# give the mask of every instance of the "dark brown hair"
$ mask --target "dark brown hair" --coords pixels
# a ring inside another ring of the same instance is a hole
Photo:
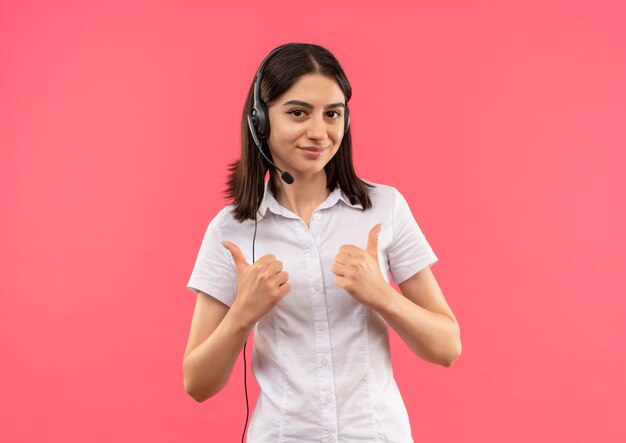
[[[322,74],[335,80],[345,95],[346,105],[352,94],[351,86],[339,62],[326,48],[313,44],[292,43],[285,45],[268,60],[263,70],[260,91],[261,98],[268,107],[283,94],[302,76],[308,74]],[[254,77],[244,105],[241,123],[241,158],[229,165],[229,174],[226,193],[227,197],[234,200],[234,217],[240,222],[250,219],[254,219],[263,197],[265,175],[270,170],[269,190],[277,196],[277,185],[276,180],[280,180],[278,171],[262,156],[253,140],[248,127],[247,116],[252,111],[253,103]],[[353,204],[360,203],[365,211],[372,206],[367,187],[375,187],[357,177],[353,167],[351,135],[350,129],[345,133],[338,151],[324,167],[327,179],[327,189],[332,192],[338,185]],[[273,161],[266,139],[263,139],[262,150]]]

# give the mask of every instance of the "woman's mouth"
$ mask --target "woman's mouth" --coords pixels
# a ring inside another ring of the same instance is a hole
[[[320,157],[322,152],[326,149],[325,148],[307,147],[302,147],[298,149],[301,149],[306,157],[309,158],[315,159]]]
[[[302,147],[299,149],[302,149],[313,152],[320,152],[327,148],[319,147]]]

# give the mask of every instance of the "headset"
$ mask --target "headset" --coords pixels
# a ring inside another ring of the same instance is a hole
[[[285,48],[293,45],[293,42],[280,46],[271,51],[262,62],[257,71],[255,78],[253,89],[253,106],[251,111],[247,115],[248,128],[256,146],[265,159],[279,171],[282,179],[286,183],[291,185],[294,181],[293,176],[287,172],[281,169],[267,157],[262,148],[262,141],[268,137],[270,131],[269,118],[267,106],[261,98],[260,90],[263,70],[267,64],[274,56]],[[246,354],[247,339],[244,343],[243,353],[244,367],[244,386],[246,398],[246,420],[242,436],[242,443],[244,443],[244,438],[248,422],[249,409],[247,389]],[[346,102],[344,113],[344,135],[348,133],[350,122],[350,115],[348,107]],[[252,247],[252,263],[255,263],[254,252],[254,248],[257,230],[257,216],[255,213],[255,226]],[[254,184],[253,188],[256,195],[257,186]],[[255,198],[255,204],[259,199]]]
[[[253,107],[251,111],[247,116],[248,127],[253,138],[255,144],[261,153],[269,163],[273,165],[281,174],[281,178],[288,184],[292,184],[295,179],[287,172],[282,170],[270,160],[263,151],[262,146],[262,140],[266,138],[269,134],[270,127],[267,106],[260,97],[261,80],[263,71],[267,63],[273,58],[275,54],[282,51],[285,47],[292,46],[293,42],[278,47],[271,51],[261,64],[256,74],[253,91]],[[346,102],[344,113],[344,135],[348,133],[350,122],[350,113]]]

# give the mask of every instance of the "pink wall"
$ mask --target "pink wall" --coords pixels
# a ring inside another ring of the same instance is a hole
[[[409,411],[416,442],[624,442],[625,395],[626,191],[626,12],[622,2],[582,1],[573,4],[550,0],[525,2],[293,2],[155,2],[1,1],[0,6],[0,367],[0,440],[8,442],[179,442],[238,442],[246,419],[241,356],[226,389],[206,403],[197,403],[183,391],[182,359],[195,299],[186,287],[207,223],[226,202],[222,197],[228,164],[237,157],[239,120],[245,93],[259,62],[271,48],[288,41],[314,42],[328,47],[340,59],[355,89],[351,106],[357,173],[367,179],[396,186],[407,198],[415,216],[441,261],[432,268],[461,326],[464,353],[451,368],[438,367],[415,357],[394,333],[392,345],[395,373]],[[248,376],[252,409],[258,387]]]

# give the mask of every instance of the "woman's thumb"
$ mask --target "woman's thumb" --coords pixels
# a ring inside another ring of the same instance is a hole
[[[249,266],[246,260],[238,246],[233,243],[229,241],[221,241],[222,245],[228,250],[233,258],[238,274],[240,273]]]

